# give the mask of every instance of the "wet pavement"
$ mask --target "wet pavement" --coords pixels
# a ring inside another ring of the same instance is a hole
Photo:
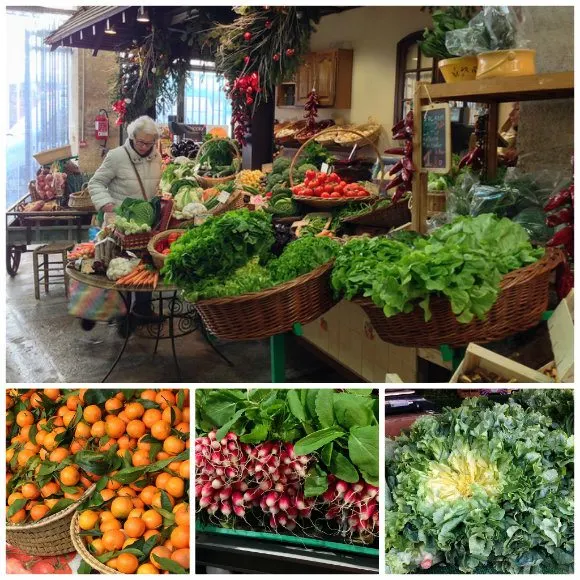
[[[100,382],[112,365],[124,342],[118,335],[116,326],[101,322],[90,332],[82,330],[78,319],[68,315],[64,286],[55,282],[46,295],[41,288],[41,300],[35,300],[32,273],[32,253],[25,253],[16,278],[7,277],[6,339],[6,378],[8,383],[37,382]],[[218,343],[218,349],[234,363],[231,368],[216,354],[198,332],[176,339],[176,349],[184,382],[206,383],[225,382],[270,382],[270,353],[268,341],[236,342]],[[109,378],[107,382],[178,382],[169,340],[161,340],[157,354],[153,355],[155,341],[134,335],[130,338],[123,357]],[[345,382],[344,378],[328,367],[317,357],[295,344],[289,344],[287,350],[286,378],[288,382]]]

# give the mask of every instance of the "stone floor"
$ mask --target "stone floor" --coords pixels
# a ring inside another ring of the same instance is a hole
[[[32,273],[32,254],[26,253],[15,278],[7,277],[7,306],[6,310],[7,342],[6,362],[7,366],[7,382],[100,382],[106,374],[123,344],[114,326],[100,322],[90,333],[81,329],[79,320],[68,315],[67,302],[62,284],[55,284],[47,295],[41,291],[41,300],[35,300]],[[212,349],[199,334],[199,331],[176,340],[177,352],[184,382],[207,383],[270,382],[270,354],[268,341],[221,343],[217,346],[234,364],[230,368]],[[107,382],[178,382],[169,341],[161,341],[157,354],[153,355],[155,341],[132,335],[123,357]],[[347,382],[344,377],[297,344],[288,344],[286,356],[286,381],[291,382]]]

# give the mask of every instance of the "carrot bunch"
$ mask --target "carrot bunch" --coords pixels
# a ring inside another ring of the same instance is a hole
[[[125,286],[137,288],[145,288],[150,287],[154,289],[156,288],[159,280],[159,272],[150,266],[143,264],[139,264],[131,273],[117,280],[115,284],[117,286]]]

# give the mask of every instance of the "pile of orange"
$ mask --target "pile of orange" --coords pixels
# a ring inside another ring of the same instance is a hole
[[[168,389],[119,392],[98,390],[87,394],[88,390],[30,389],[9,391],[7,395],[7,503],[10,510],[8,520],[12,524],[24,524],[39,520],[75,501],[80,500],[78,523],[89,551],[104,564],[123,573],[168,573],[176,567],[189,570],[189,432],[190,412],[189,391]],[[87,451],[98,452],[115,468],[109,473],[98,475],[85,469]],[[97,490],[89,497],[82,496],[95,481]]]

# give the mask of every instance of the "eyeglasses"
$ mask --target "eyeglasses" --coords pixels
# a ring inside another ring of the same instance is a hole
[[[155,145],[156,144],[156,140],[152,142],[147,142],[140,140],[135,140],[135,144],[139,146],[146,147],[150,147]]]

